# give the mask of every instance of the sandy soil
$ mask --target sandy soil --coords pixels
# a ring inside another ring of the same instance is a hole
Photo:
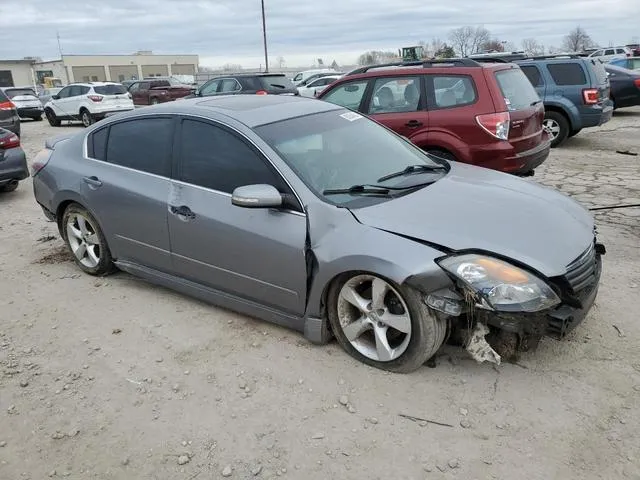
[[[121,273],[101,280],[83,274],[73,265],[52,223],[47,223],[34,200],[28,179],[12,194],[0,195],[0,480],[59,478],[80,479],[215,479],[219,478],[372,479],[640,479],[640,322],[640,208],[597,213],[600,235],[608,249],[600,294],[589,317],[566,342],[543,340],[538,351],[524,355],[518,365],[478,365],[459,349],[447,348],[434,368],[424,368],[410,375],[390,375],[355,362],[334,344],[315,348],[297,333],[218,309]],[[640,108],[618,113],[602,128],[585,130],[554,152],[533,180],[559,188],[591,207],[640,201],[640,156],[621,155],[616,150],[640,151]],[[23,122],[23,144],[32,159],[46,137],[79,127],[52,128],[44,122]],[[450,426],[409,420],[399,414],[440,422]]]

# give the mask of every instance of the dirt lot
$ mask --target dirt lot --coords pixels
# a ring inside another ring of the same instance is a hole
[[[537,352],[526,354],[517,365],[477,365],[458,349],[446,348],[434,369],[425,367],[412,375],[390,375],[355,362],[334,345],[313,347],[299,334],[209,306],[121,273],[101,280],[81,274],[67,254],[53,224],[47,223],[34,201],[29,180],[13,194],[0,195],[0,479],[148,479],[287,478],[303,479],[574,479],[640,479],[640,322],[640,208],[597,213],[601,238],[608,248],[599,299],[591,314],[566,342],[543,340]],[[627,110],[601,128],[583,132],[555,151],[534,179],[572,195],[590,207],[640,201],[640,156],[617,155],[616,150],[640,151],[640,110]],[[23,122],[23,144],[31,159],[47,136],[78,128],[52,128],[44,122]],[[450,425],[412,421],[399,416],[405,414]]]

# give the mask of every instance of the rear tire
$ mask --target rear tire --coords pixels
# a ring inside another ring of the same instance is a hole
[[[45,111],[45,115],[50,125],[54,127],[58,127],[61,125],[61,121],[59,120],[55,114],[52,109],[48,109]]]
[[[33,120],[36,121],[42,121],[42,116],[36,116],[38,117],[33,117]]]
[[[83,108],[80,112],[81,120],[85,128],[91,126],[95,121],[94,117],[91,114],[88,110],[84,109]]]
[[[15,191],[18,187],[18,182],[14,182],[16,183],[11,183],[0,187],[0,192],[5,193],[9,193]]]
[[[151,98],[150,105],[157,105],[159,102],[157,98],[153,98],[152,100]]]
[[[562,144],[568,137],[570,130],[569,122],[563,114],[555,111],[546,111],[545,114],[543,126],[552,136],[551,147],[554,148]]]
[[[103,233],[96,219],[83,207],[74,203],[67,207],[62,218],[61,231],[63,238],[73,257],[76,265],[86,273],[95,276],[103,276],[113,272],[115,268],[110,251]]]
[[[582,129],[576,129],[578,130],[573,130],[569,133],[568,137],[570,138],[576,135],[581,132]]]
[[[352,273],[343,276],[331,285],[328,296],[328,316],[332,331],[341,347],[354,358],[373,367],[398,373],[409,373],[419,368],[434,355],[444,342],[447,331],[447,320],[442,320],[423,303],[421,294],[412,288],[398,285],[391,281],[369,273]]]

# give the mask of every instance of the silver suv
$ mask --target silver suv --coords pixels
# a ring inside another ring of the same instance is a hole
[[[87,83],[74,83],[63,88],[46,103],[44,111],[51,126],[60,126],[62,120],[79,121],[86,127],[110,114],[133,110],[134,106],[131,96],[122,84],[109,82],[91,82]]]

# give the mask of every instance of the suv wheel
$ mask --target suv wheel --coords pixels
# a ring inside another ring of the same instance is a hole
[[[543,126],[552,137],[551,147],[556,147],[565,141],[569,134],[569,125],[568,121],[564,115],[558,112],[552,111],[546,111]]]
[[[54,127],[58,127],[61,125],[61,121],[59,120],[55,114],[52,109],[48,109],[44,112],[50,125]]]
[[[84,126],[87,127],[91,126],[94,122],[94,118],[93,117],[88,110],[84,109],[81,112],[81,119]]]

